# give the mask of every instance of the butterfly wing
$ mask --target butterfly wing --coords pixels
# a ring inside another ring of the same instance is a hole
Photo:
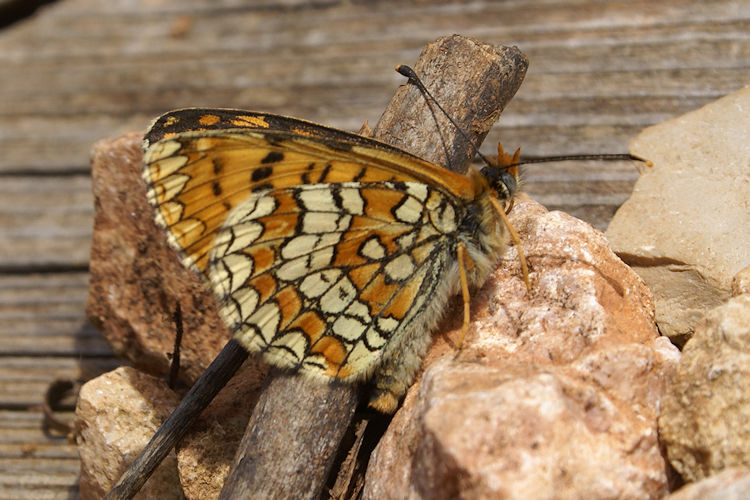
[[[149,202],[157,208],[156,219],[167,231],[170,242],[184,255],[184,263],[201,271],[205,270],[212,239],[231,210],[254,191],[305,184],[346,182],[413,181],[441,187],[444,192],[471,199],[475,186],[469,179],[380,142],[342,131],[291,118],[232,110],[210,110],[188,109],[167,113],[155,121],[144,140],[144,179],[147,183]]]
[[[272,364],[297,368],[308,373],[345,379],[362,377],[377,366],[389,345],[391,349],[425,322],[425,313],[435,302],[435,294],[446,287],[439,283],[454,262],[456,234],[465,204],[477,194],[474,180],[447,170],[377,141],[291,118],[229,110],[192,110],[172,112],[158,119],[145,138],[144,171],[149,200],[156,208],[156,220],[167,229],[169,242],[182,253],[185,264],[205,273],[220,300],[222,316],[248,351],[262,353]]]
[[[398,343],[412,328],[432,301],[439,281],[453,253],[451,235],[442,232],[432,224],[426,204],[450,204],[439,192],[417,183],[395,184],[387,181],[365,184],[353,182],[286,187],[255,194],[235,208],[215,239],[208,266],[208,275],[223,304],[222,315],[245,347],[252,352],[261,352],[272,364],[301,369],[308,373],[346,379],[365,376],[379,363],[387,343]]]

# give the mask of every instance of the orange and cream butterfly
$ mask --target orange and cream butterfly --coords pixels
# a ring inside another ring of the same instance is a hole
[[[370,406],[384,413],[392,413],[415,376],[431,338],[430,331],[441,316],[448,297],[463,292],[465,327],[468,323],[468,286],[482,286],[506,246],[505,208],[509,207],[517,184],[516,169],[490,166],[462,175],[375,140],[298,119],[246,111],[223,109],[185,109],[169,112],[154,121],[144,140],[144,177],[157,222],[166,229],[170,244],[180,252],[185,265],[203,274],[218,298],[221,315],[243,347],[273,365],[295,369],[312,376],[355,382],[372,378],[373,390]]]

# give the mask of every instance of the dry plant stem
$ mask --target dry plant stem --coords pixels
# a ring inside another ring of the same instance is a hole
[[[357,406],[357,386],[342,383],[322,384],[301,375],[292,375],[273,369],[251,419],[220,498],[317,498],[326,482],[337,449]],[[437,99],[478,146],[521,84],[527,68],[527,60],[517,48],[497,48],[455,35],[443,38],[425,47],[414,69]],[[475,151],[445,118],[436,113],[434,117],[419,90],[405,83],[395,94],[374,131],[375,138],[402,148],[428,160],[462,171]]]

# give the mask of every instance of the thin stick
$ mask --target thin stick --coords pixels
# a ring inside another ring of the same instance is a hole
[[[108,500],[119,500],[130,499],[137,493],[153,472],[190,427],[199,415],[248,357],[248,353],[236,340],[230,340],[189,391],[178,406],[157,431],[148,444],[128,468],[117,483],[104,498]]]
[[[184,333],[183,327],[181,307],[180,303],[178,301],[173,316],[176,331],[171,363],[168,386],[172,389],[176,388],[180,365],[180,351],[183,333]]]

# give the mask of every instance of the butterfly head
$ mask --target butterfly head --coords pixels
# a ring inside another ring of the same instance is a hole
[[[506,213],[510,212],[513,205],[513,199],[518,189],[519,183],[519,165],[520,149],[517,149],[514,154],[510,155],[505,153],[501,144],[498,144],[498,155],[496,164],[489,164],[480,170],[481,175],[485,178],[489,185],[496,193],[498,199],[504,206]]]

